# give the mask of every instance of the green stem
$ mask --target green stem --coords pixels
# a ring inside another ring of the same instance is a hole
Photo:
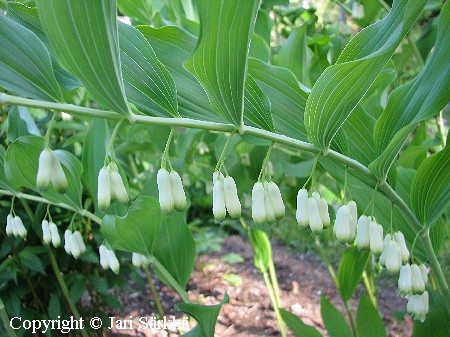
[[[7,313],[3,302],[1,298],[0,299],[0,316],[3,322],[5,329],[10,337],[17,337],[14,330],[11,326],[10,324],[10,320]]]
[[[219,171],[221,168],[222,167],[225,156],[230,143],[231,143],[231,140],[236,132],[237,132],[237,129],[235,129],[230,135],[227,140],[225,144],[223,149],[216,166],[215,171]]]
[[[170,287],[176,291],[180,296],[185,303],[191,303],[189,299],[189,297],[187,293],[178,283],[162,264],[156,259],[152,259],[152,264],[155,270],[162,275],[165,280],[169,283]]]
[[[384,9],[388,12],[389,12],[391,8],[390,7],[384,0],[378,0],[379,3],[383,8]]]
[[[270,259],[269,266],[269,274],[271,282],[273,286],[276,303],[277,303],[278,307],[281,307],[281,298],[280,293],[278,280],[277,278],[276,271],[273,259]]]
[[[264,281],[267,289],[268,290],[270,299],[271,299],[272,305],[274,308],[275,314],[276,314],[280,329],[281,336],[286,337],[286,330],[284,322],[281,316],[279,305],[268,274],[269,273],[265,272],[263,274]]]
[[[18,198],[24,199],[37,202],[49,204],[66,209],[79,214],[84,217],[90,218],[93,221],[101,225],[102,219],[90,212],[86,210],[82,209],[77,209],[64,203],[59,203],[50,201],[42,197],[37,196],[24,193],[20,192],[13,192],[6,190],[0,189],[0,195],[5,195],[14,196]]]
[[[47,131],[45,135],[45,148],[48,147],[50,140],[50,135],[53,128],[53,126],[56,120],[57,114],[55,113],[53,113],[53,115],[50,121]]]
[[[367,294],[371,302],[374,306],[376,309],[377,307],[377,300],[375,296],[374,297],[374,292],[370,281],[369,276],[366,271],[363,271],[362,277],[363,283],[366,289]]]
[[[260,181],[265,178],[266,170],[268,163],[270,159],[270,157],[273,147],[274,143],[270,143],[272,144],[270,145],[265,158],[263,162],[262,166],[258,179],[258,181]]]
[[[149,285],[153,300],[154,300],[158,313],[157,318],[162,320],[164,316],[164,312],[157,292],[151,275],[149,269],[145,266],[143,269],[146,275],[147,279]]]
[[[63,104],[30,99],[0,93],[0,104],[8,104],[47,109],[52,109],[58,111],[63,111],[69,114],[113,120],[120,120],[123,116],[115,112],[81,107],[69,104]],[[217,123],[201,121],[187,118],[168,118],[134,115],[135,123],[153,125],[177,126],[223,132],[232,132],[236,127],[230,124]],[[312,144],[272,132],[249,126],[242,126],[240,132],[243,133],[290,147],[313,153],[319,153],[323,151]],[[370,185],[373,187],[380,181],[367,167],[355,160],[333,150],[328,150],[323,155],[340,163],[358,172],[366,177]],[[411,226],[415,231],[419,231],[422,227],[422,225],[399,195],[385,182],[380,183],[380,189],[395,205],[402,213]],[[437,280],[440,280],[438,284],[442,293],[449,293],[448,286],[440,268],[433,268]],[[429,260],[436,259],[434,250],[429,245],[424,245]],[[89,214],[82,214],[83,215],[92,219]],[[80,213],[83,210],[75,210]],[[450,295],[445,295],[447,299]],[[10,195],[14,195],[10,191]]]
[[[73,303],[71,301],[68,289],[63,277],[56,260],[54,256],[54,255],[50,249],[48,249],[48,253],[51,265],[58,282],[65,298],[75,318],[78,322],[81,318],[81,317],[77,309]],[[83,330],[82,328],[81,333],[84,337],[89,337],[89,333],[84,329]]]
[[[111,136],[108,148],[106,152],[106,156],[108,156],[110,153],[112,149],[118,132],[120,128],[120,127],[125,119],[126,118],[123,118],[119,120],[115,127]],[[106,162],[106,157],[105,160],[105,167],[107,163]]]

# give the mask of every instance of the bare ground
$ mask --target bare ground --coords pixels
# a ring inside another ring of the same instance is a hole
[[[223,306],[218,318],[215,337],[247,337],[280,336],[277,323],[263,279],[253,265],[252,247],[239,236],[230,236],[224,241],[221,252],[211,252],[198,258],[195,269],[187,286],[188,292],[191,300],[207,305],[218,304],[222,299],[226,291],[230,297],[230,303]],[[325,267],[317,257],[305,254],[294,254],[288,247],[273,243],[273,254],[281,291],[282,307],[300,317],[304,323],[314,326],[325,336],[326,335],[320,313],[320,298],[323,293],[344,313],[343,305]],[[121,312],[111,313],[118,318],[133,319],[133,329],[112,329],[109,334],[114,337],[125,336],[168,336],[164,331],[143,325],[138,319],[156,312],[155,305],[150,299],[150,289],[143,295],[139,287],[135,286],[137,292],[123,293],[118,296],[124,308]],[[411,336],[412,332],[411,322],[395,320],[394,312],[405,310],[406,301],[396,295],[396,287],[387,280],[380,290],[379,305],[390,337]],[[172,308],[180,300],[178,295],[167,287],[157,282],[156,287],[160,295],[166,316],[174,315],[178,319],[187,316]],[[221,257],[229,253],[236,253],[242,256],[244,262],[232,264],[224,262]],[[227,281],[227,275],[238,274],[242,281]],[[350,301],[352,308],[355,312],[358,303],[356,297]],[[175,328],[171,328],[171,336],[180,336]],[[357,288],[357,294],[365,291],[361,288]]]

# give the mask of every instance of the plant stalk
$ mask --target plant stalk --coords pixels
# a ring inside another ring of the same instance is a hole
[[[17,337],[14,330],[11,326],[10,324],[10,320],[7,313],[3,302],[1,298],[0,299],[0,316],[3,322],[5,329],[10,337]]]
[[[157,292],[151,275],[149,269],[145,266],[143,269],[146,275],[147,280],[149,285],[152,296],[152,298],[154,301],[158,312],[157,317],[159,319],[163,319],[164,315],[164,312]]]
[[[281,316],[279,305],[273,288],[271,282],[268,272],[264,272],[263,275],[264,281],[267,289],[269,293],[270,298],[279,324],[281,336],[283,337],[287,337],[286,332],[286,328],[283,320]]]
[[[167,280],[169,284],[180,296],[183,301],[183,302],[187,303],[191,303],[191,302],[187,293],[178,283],[162,264],[156,259],[152,259],[152,265],[156,271],[157,271]]]

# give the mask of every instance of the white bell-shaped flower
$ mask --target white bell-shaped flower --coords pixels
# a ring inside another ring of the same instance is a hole
[[[388,244],[392,239],[392,235],[390,234],[386,234],[383,241],[383,249],[382,253],[379,258],[379,263],[380,261],[381,266],[386,267],[387,249]]]
[[[349,221],[350,227],[350,237],[349,242],[355,240],[357,231],[357,224],[358,220],[357,207],[356,203],[352,200],[350,201],[349,201],[347,205],[349,208],[350,212],[350,216],[351,216]]]
[[[213,213],[215,220],[219,221],[223,221],[225,219],[226,213],[225,195],[224,188],[224,182],[223,184],[224,179],[223,174],[216,171],[213,175]]]
[[[100,264],[104,270],[108,269],[109,267],[108,257],[107,250],[106,246],[102,244],[101,246],[100,244],[99,250]]]
[[[381,254],[383,250],[383,230],[382,226],[376,223],[375,219],[371,219],[373,220],[369,222],[369,239],[370,249],[373,254],[377,256],[381,255]]]
[[[278,186],[273,182],[265,182],[264,185],[267,190],[267,193],[274,210],[276,219],[278,220],[282,219],[285,215],[285,206],[283,202],[280,190]]]
[[[334,232],[336,239],[342,242],[348,242],[352,241],[350,218],[351,216],[349,207],[346,205],[342,205],[338,210],[336,214],[336,218],[334,226]]]
[[[412,294],[412,283],[411,270],[411,266],[408,264],[401,266],[400,271],[398,283],[398,288],[400,295],[404,295],[403,296]]]
[[[411,267],[411,271],[412,289],[415,294],[424,292],[425,290],[425,284],[419,266],[416,264],[412,264]]]
[[[365,15],[364,12],[364,6],[360,3],[356,1],[354,1],[352,7],[352,17],[355,19],[363,19]]]
[[[239,200],[236,184],[233,178],[228,176],[223,179],[223,187],[224,191],[225,201],[226,208],[230,216],[235,219],[240,217],[242,212],[241,204]]]
[[[36,185],[39,190],[45,192],[49,188],[51,183],[52,169],[52,157],[51,152],[52,152],[49,148],[45,148],[40,154],[38,164],[38,168],[36,181]]]
[[[171,188],[170,173],[166,169],[162,168],[158,170],[157,177],[157,182],[159,193],[159,201],[161,209],[167,214],[171,214],[174,208],[174,201]]]
[[[369,228],[369,220],[367,216],[363,215],[358,220],[357,228],[356,245],[360,250],[367,249],[370,247]]]
[[[328,210],[328,205],[326,201],[323,197],[321,197],[319,193],[313,191],[312,195],[316,200],[318,207],[323,226],[323,228],[328,228],[331,222]]]
[[[51,182],[55,189],[60,193],[65,193],[68,189],[68,182],[58,157],[56,155],[53,151],[50,151],[51,155]]]
[[[408,262],[409,258],[409,251],[406,245],[405,239],[403,233],[400,231],[398,231],[394,233],[395,241],[396,239],[397,244],[401,250],[402,263],[404,263]]]
[[[307,201],[308,213],[308,219],[310,228],[314,234],[320,234],[323,229],[323,224],[320,215],[316,199],[313,197],[309,197]]]
[[[407,304],[407,311],[415,320],[424,321],[429,310],[429,296],[427,291],[424,291],[424,293],[420,295],[411,295]]]
[[[427,268],[424,264],[420,264],[422,265],[419,265],[419,269],[420,269],[423,281],[425,285],[428,283],[428,279]]]
[[[264,188],[264,202],[266,217],[266,221],[270,224],[276,221],[276,215],[275,210],[271,201],[270,194],[268,187],[268,183],[266,182],[263,184]]]
[[[42,232],[43,236],[43,240],[46,245],[48,245],[51,243],[52,239],[51,233],[49,227],[49,223],[48,221],[44,219],[41,224]]]
[[[123,181],[118,170],[117,164],[113,162],[109,165],[110,175],[110,186],[111,200],[117,199],[121,204],[127,205],[129,201],[128,193],[127,192]]]
[[[120,270],[120,264],[113,250],[107,249],[108,259],[109,266],[112,271],[116,274],[118,274]]]
[[[71,252],[72,254],[76,259],[87,250],[83,240],[81,233],[78,231],[74,231],[76,232],[73,232],[70,238],[71,246]]]
[[[265,223],[267,219],[265,205],[265,194],[264,187],[262,182],[258,182],[253,186],[252,193],[252,215],[253,221],[257,224],[261,225]]]
[[[68,229],[67,229],[64,234],[64,248],[67,254],[72,255],[72,232]]]
[[[5,230],[7,235],[9,236],[13,235],[13,229],[14,225],[13,216],[12,214],[8,214],[7,219],[7,223],[6,228]]]
[[[301,227],[306,228],[307,228],[309,224],[308,205],[307,206],[308,198],[308,193],[306,189],[301,189],[298,191],[297,198],[297,203],[296,218],[297,222]]]
[[[58,229],[55,223],[54,222],[50,222],[49,224],[49,228],[51,235],[51,241],[54,247],[56,248],[60,246],[61,241]]]
[[[14,226],[16,230],[16,237],[19,236],[23,238],[25,238],[27,235],[27,231],[23,223],[21,218],[19,216],[15,216],[13,219]]]
[[[132,263],[135,267],[139,268],[148,266],[150,264],[150,260],[145,256],[138,253],[132,253]]]
[[[180,212],[184,211],[187,207],[187,202],[183,185],[180,175],[175,171],[171,171],[173,172],[170,172],[170,179],[171,191],[174,203],[174,206],[176,210]]]
[[[387,270],[392,273],[396,273],[400,270],[401,266],[401,251],[397,244],[393,238],[393,236],[391,236],[391,238],[387,244],[386,251],[386,261],[385,265]]]
[[[104,211],[105,210],[109,208],[111,200],[111,185],[110,181],[111,179],[110,170],[109,168],[105,166],[99,171],[98,180],[98,195],[97,193],[98,204],[99,208]]]

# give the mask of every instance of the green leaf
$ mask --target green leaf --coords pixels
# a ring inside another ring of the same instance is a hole
[[[37,8],[28,6],[19,2],[8,2],[7,16],[23,26],[31,30],[45,45],[50,55],[55,76],[58,81],[67,91],[81,86],[81,82],[76,77],[65,70],[58,62],[52,50],[47,37],[44,32],[38,16]]]
[[[219,304],[210,306],[201,305],[197,304],[185,303],[179,303],[175,305],[176,309],[185,313],[193,317],[199,324],[193,329],[195,333],[191,332],[182,336],[197,337],[209,337],[214,336],[215,327],[218,315],[223,304],[229,303],[229,297],[227,293],[225,293],[224,298]]]
[[[259,87],[251,75],[248,75],[245,86],[245,91],[244,114],[245,118],[253,123],[260,128],[270,131],[274,131],[274,128],[271,111],[271,103]]]
[[[415,79],[396,89],[391,93],[385,110],[377,122],[374,132],[378,157],[369,167],[374,174],[381,178],[385,176],[400,150],[411,132],[415,129],[417,124],[437,114],[447,104],[450,93],[450,68],[447,61],[450,57],[450,51],[448,47],[450,43],[450,5],[446,2],[440,15],[440,24],[438,30],[438,35],[433,52],[426,65]]]
[[[110,245],[115,249],[123,250],[131,252],[136,252],[149,257],[153,256],[155,241],[157,239],[163,216],[157,199],[149,196],[139,196],[130,207],[126,216],[122,217],[111,215],[106,215],[103,219],[101,226],[102,233]]]
[[[48,314],[50,319],[58,319],[58,315],[59,317],[61,314],[61,304],[59,298],[60,295],[57,293],[52,293],[51,297],[50,298],[48,309]]]
[[[429,305],[430,309],[428,315],[427,313],[426,319],[423,323],[418,321],[414,321],[414,328],[412,337],[435,337],[450,336],[450,316],[445,304],[445,299],[441,295],[431,288],[427,288],[429,295]]]
[[[346,250],[343,255],[338,269],[338,276],[339,290],[344,301],[346,301],[350,299],[355,291],[359,282],[370,255],[370,251],[359,251],[356,246],[352,246],[352,247]]]
[[[62,102],[63,100],[60,88],[55,78],[49,53],[45,46],[33,32],[17,23],[4,15],[0,15],[0,58],[0,87],[19,95],[41,100]]]
[[[254,58],[259,59],[264,62],[269,62],[270,60],[270,47],[263,38],[255,33],[252,39],[249,52],[249,56]]]
[[[385,329],[384,324],[377,310],[366,296],[361,296],[357,311],[357,315],[356,319],[358,335],[360,337],[387,337]]]
[[[323,295],[322,295],[320,303],[321,305],[321,313],[324,324],[329,336],[332,337],[352,337],[353,335],[343,316],[329,300]]]
[[[450,145],[447,145],[443,150],[427,158],[419,167],[413,180],[411,188],[411,204],[413,210],[423,225],[432,225],[437,219],[450,205]]]
[[[218,115],[239,127],[243,125],[244,97],[245,81],[247,73],[247,63],[249,46],[253,31],[259,1],[255,0],[242,1],[238,0],[229,0],[213,1],[203,0],[198,3],[201,28],[200,37],[196,48],[192,56],[184,64],[187,70],[197,78],[205,90],[212,106]]]
[[[129,101],[133,103],[143,112],[152,115],[156,112],[153,108],[155,103],[167,112],[163,116],[168,116],[179,117],[175,84],[173,79],[168,71],[158,59],[154,51],[146,39],[138,30],[131,26],[119,22],[119,37],[122,68],[126,94]]]
[[[41,274],[46,275],[43,265],[39,257],[31,251],[30,252],[29,247],[28,247],[24,249],[19,253],[20,261],[25,267],[33,271],[35,271]]]
[[[308,74],[311,63],[312,53],[310,49],[307,47],[306,36],[307,25],[304,24],[293,29],[289,35],[289,37],[279,50],[279,54],[274,59],[274,64],[291,70],[300,82],[306,85],[310,85],[308,78]]]
[[[97,1],[85,0],[72,1],[68,0],[37,0],[37,6],[40,20],[54,52],[62,66],[79,78],[93,98],[99,103],[110,109],[128,117],[132,114],[126,99],[120,65],[118,36],[116,16],[116,0],[101,0]]]
[[[133,23],[135,22],[141,24],[149,24],[152,19],[152,0],[118,0],[117,5],[120,11],[126,15],[131,19]]]
[[[104,166],[104,160],[109,142],[110,135],[107,122],[104,120],[94,119],[89,126],[86,132],[83,144],[82,159],[83,170],[82,179],[84,184],[96,207],[98,206],[97,201],[98,179],[99,170]]]
[[[34,121],[28,109],[28,108],[20,106],[13,106],[8,113],[8,140],[11,142],[15,140],[21,136],[34,135],[40,136],[41,134]]]
[[[283,320],[296,337],[320,337],[322,336],[314,327],[307,325],[298,317],[290,312],[280,308],[281,317],[282,315]]]
[[[16,191],[22,186],[38,192],[36,185],[36,180],[39,156],[44,147],[44,138],[36,136],[22,136],[13,142],[7,149],[5,159],[5,174],[7,179]],[[64,194],[57,193],[52,186],[47,192],[40,194],[50,201],[57,203],[62,202],[76,209],[81,209],[81,202],[82,186],[81,182],[82,166],[78,159],[72,154],[63,150],[55,150],[54,152],[60,161],[64,171],[69,187],[68,191]]]
[[[426,0],[411,1],[403,0],[397,0],[389,13],[384,19],[364,29],[353,38],[342,52],[336,63],[325,70],[315,84],[308,99],[305,112],[305,125],[308,131],[308,139],[314,144],[323,149],[328,148],[334,136],[367,92],[398,46],[413,24],[427,2]]]
[[[14,189],[9,183],[6,178],[5,171],[4,172],[5,164],[6,149],[2,146],[0,146],[0,188],[9,190],[13,191]]]
[[[254,227],[249,227],[249,234],[253,250],[254,256],[254,264],[257,269],[262,273],[266,272],[269,266],[269,264],[272,259],[272,250],[269,238],[267,234],[263,231]]]
[[[202,87],[195,78],[189,72],[184,69],[183,64],[188,58],[194,50],[196,43],[196,37],[184,30],[174,26],[159,28],[153,28],[149,26],[139,26],[138,29],[145,37],[153,48],[157,56],[171,74],[176,84],[178,101],[178,108],[181,116],[200,120],[218,122],[223,122],[224,120],[215,114]],[[165,114],[164,110],[155,105],[154,109],[159,109],[160,113]]]
[[[180,213],[176,213],[165,219],[154,244],[154,255],[157,259],[183,288],[184,288],[193,270],[196,255],[195,254],[195,246],[193,237],[185,222],[184,214]],[[157,275],[163,280],[162,274]],[[164,282],[169,285],[171,283]]]

